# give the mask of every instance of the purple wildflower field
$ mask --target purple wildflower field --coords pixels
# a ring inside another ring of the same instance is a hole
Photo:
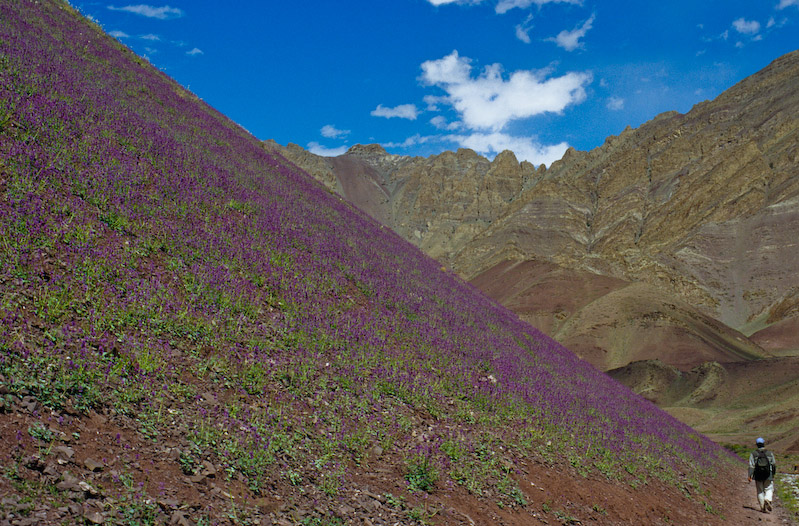
[[[730,467],[727,452],[612,380],[512,314],[262,146],[259,141],[58,1],[2,0],[0,8],[0,378],[9,393],[31,393],[44,407],[63,415],[101,413],[135,420],[144,439],[158,442],[178,432],[191,446],[179,460],[188,468],[209,456],[257,495],[286,482],[313,481],[328,499],[355,482],[356,471],[379,451],[402,450],[408,486],[420,491],[460,484],[477,496],[492,486],[508,506],[524,505],[512,474],[522,458],[559,463],[580,474],[643,483],[651,479],[699,488],[702,479]],[[420,411],[431,424],[420,430],[410,415]],[[216,388],[209,406],[206,385]]]

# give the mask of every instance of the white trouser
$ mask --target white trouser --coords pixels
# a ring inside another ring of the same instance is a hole
[[[762,510],[766,502],[772,503],[773,489],[773,480],[768,480],[760,481],[756,480],[757,496],[759,504]]]

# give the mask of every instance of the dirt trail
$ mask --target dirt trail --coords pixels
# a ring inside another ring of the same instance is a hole
[[[789,515],[783,508],[780,501],[775,496],[774,505],[774,510],[770,513],[761,513],[757,497],[755,486],[755,482],[748,483],[743,474],[741,482],[733,486],[735,490],[736,499],[730,499],[740,503],[739,507],[731,509],[725,514],[729,520],[729,524],[740,525],[748,525],[757,524],[763,526],[768,526],[772,525],[776,526],[795,525]]]

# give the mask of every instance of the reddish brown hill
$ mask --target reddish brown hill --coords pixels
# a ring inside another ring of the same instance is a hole
[[[767,351],[776,355],[799,355],[799,347],[797,347],[797,334],[799,334],[799,317],[785,319],[753,334],[750,339]]]
[[[635,362],[621,368],[608,371],[610,375],[670,412],[676,417],[721,443],[742,444],[751,445],[753,435],[768,437],[770,447],[784,454],[799,455],[799,358],[793,356],[745,362],[741,361],[724,363],[708,362],[687,371],[680,371],[657,360]]]
[[[567,319],[587,304],[613,291],[626,286],[628,282],[616,278],[564,268],[548,262],[529,260],[522,262],[514,262],[506,261],[496,265],[473,279],[472,283],[491,297],[515,312],[523,319],[547,333],[554,335]]]
[[[580,356],[604,370],[620,367],[639,360],[659,359],[686,371],[707,361],[730,362],[768,357],[760,347],[742,335],[676,298],[665,298],[661,292],[645,284],[634,284],[622,280],[581,271],[568,270],[549,263],[527,261],[520,263],[504,262],[479,275],[472,283],[502,304],[512,309],[522,318],[552,335]]]

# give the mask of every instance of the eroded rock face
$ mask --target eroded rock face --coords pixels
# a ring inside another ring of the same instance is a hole
[[[511,151],[502,152],[492,162],[467,148],[426,158],[389,155],[380,145],[355,145],[344,155],[333,158],[318,157],[294,145],[282,147],[271,141],[266,146],[273,149],[385,225],[390,227],[434,257],[445,262],[494,221],[521,192],[524,184],[535,176],[535,169],[530,163],[518,161]]]
[[[547,170],[519,161],[508,151],[490,161],[467,149],[426,158],[391,155],[377,145],[357,146],[338,158],[318,158],[292,145],[286,148],[272,144],[287,158],[446,265],[490,291],[487,281],[478,277],[499,265],[530,261],[554,265],[561,269],[648,285],[648,289],[684,302],[748,336],[799,314],[799,246],[795,232],[799,231],[799,74],[799,51],[783,57],[713,100],[698,104],[688,114],[664,113],[635,130],[629,128],[588,153],[570,150]],[[562,324],[556,299],[552,301],[547,315],[538,297],[533,321],[553,330]],[[520,314],[531,310],[515,296],[512,307]],[[572,305],[569,316],[575,316],[584,305]],[[559,291],[569,295],[568,286]]]
[[[758,319],[770,312],[786,291],[796,286],[799,249],[795,237],[799,212],[799,109],[799,53],[795,52],[774,62],[771,66],[737,85],[712,102],[701,103],[687,114],[665,113],[637,130],[628,130],[591,152],[570,152],[547,171],[543,179],[514,200],[506,213],[460,251],[454,266],[470,277],[515,252],[518,259],[544,258],[569,268],[579,268],[632,281],[642,281],[676,293],[728,325],[750,332],[763,326]]]

